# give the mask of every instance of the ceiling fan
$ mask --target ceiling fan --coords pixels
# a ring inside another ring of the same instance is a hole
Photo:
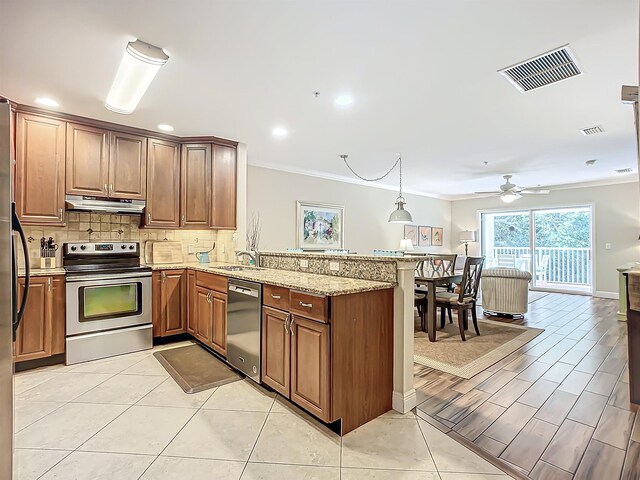
[[[511,203],[524,195],[535,194],[549,194],[549,189],[529,188],[520,187],[510,181],[513,175],[502,175],[506,182],[499,186],[500,190],[495,191],[473,192],[476,194],[494,194],[500,198],[504,203]]]

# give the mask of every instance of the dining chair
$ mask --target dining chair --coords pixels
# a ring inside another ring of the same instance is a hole
[[[468,327],[468,311],[471,310],[473,323],[476,334],[480,336],[477,320],[476,306],[477,302],[477,298],[484,261],[484,257],[468,257],[466,260],[458,293],[444,292],[436,293],[436,308],[441,308],[441,328],[444,328],[445,318],[445,313],[448,313],[451,322],[452,316],[452,309],[456,308],[458,316],[458,320],[460,335],[463,341],[466,341],[465,335],[465,331]]]

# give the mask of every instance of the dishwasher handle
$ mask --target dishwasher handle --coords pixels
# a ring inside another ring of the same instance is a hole
[[[257,290],[245,287],[232,284],[231,283],[228,287],[229,291],[241,294],[258,298],[259,296],[259,291]]]

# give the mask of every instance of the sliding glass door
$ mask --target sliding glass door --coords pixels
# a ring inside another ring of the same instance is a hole
[[[533,289],[580,293],[592,293],[593,272],[592,245],[592,212],[589,206],[485,212],[480,213],[482,252],[486,258],[486,267],[511,267],[528,271],[533,275],[531,286]]]

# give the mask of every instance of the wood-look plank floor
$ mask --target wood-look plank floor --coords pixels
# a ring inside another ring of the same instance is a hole
[[[617,320],[617,301],[568,294],[550,294],[529,305],[529,312],[523,320],[501,319],[511,323],[545,329],[543,333],[529,343],[471,379],[464,379],[416,364],[415,383],[418,399],[417,414],[459,441],[469,441],[485,454],[501,461],[522,476],[534,479],[587,480],[640,480],[640,415],[637,408],[629,402],[626,323]]]

